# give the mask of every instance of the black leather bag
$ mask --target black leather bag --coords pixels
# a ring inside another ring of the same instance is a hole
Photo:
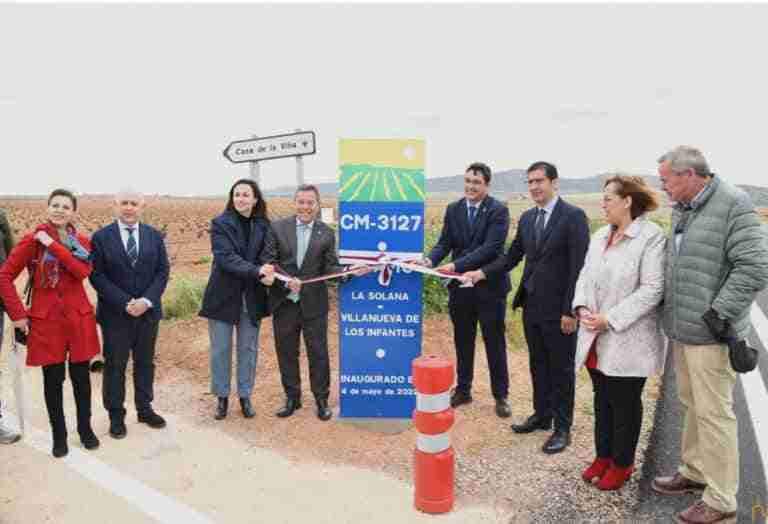
[[[729,353],[729,357],[732,368],[739,373],[746,373],[752,371],[756,368],[758,361],[758,351],[754,348],[747,346],[746,341],[742,340],[734,340],[728,343]]]
[[[28,268],[30,275],[25,288],[25,305],[29,311],[31,304],[31,296],[34,277],[34,271],[32,268]],[[16,343],[22,345],[27,346],[28,333],[32,326],[28,323],[27,332],[19,328],[14,328],[14,338]]]
[[[28,335],[25,331],[19,328],[14,328],[14,338],[17,344],[23,345],[27,346],[27,341]]]

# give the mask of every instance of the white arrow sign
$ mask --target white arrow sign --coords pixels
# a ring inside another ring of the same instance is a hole
[[[233,163],[251,162],[279,158],[308,155],[315,153],[315,132],[307,131],[282,135],[278,135],[231,142],[223,152],[224,156]]]

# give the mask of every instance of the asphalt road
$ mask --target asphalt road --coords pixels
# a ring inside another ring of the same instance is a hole
[[[768,454],[767,426],[763,421],[768,411],[768,351],[765,345],[768,340],[768,292],[764,292],[758,298],[756,305],[764,316],[761,322],[754,322],[755,318],[761,319],[753,313],[753,333],[748,341],[760,351],[759,367],[751,376],[740,375],[735,391],[735,409],[739,426],[740,478],[738,523],[766,523],[765,515],[768,511],[768,490],[766,486],[766,465],[764,459]],[[696,500],[695,496],[672,497],[655,494],[650,487],[651,480],[658,475],[673,474],[679,462],[682,421],[682,410],[678,400],[671,351],[657,408],[655,424],[646,455],[646,461],[640,488],[640,503],[636,511],[638,522],[671,522],[673,514],[684,509]]]

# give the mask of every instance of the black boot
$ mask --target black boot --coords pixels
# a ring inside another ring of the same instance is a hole
[[[250,399],[245,397],[241,397],[240,402],[243,415],[246,418],[251,418],[255,416],[255,412],[252,406]]]
[[[214,417],[217,421],[226,418],[228,409],[228,397],[218,397],[217,407],[216,412]]]
[[[63,385],[65,369],[65,363],[43,366],[44,382],[44,395],[50,423],[52,429],[53,443],[52,453],[54,457],[59,458],[68,454],[67,436],[67,432],[63,409]]]
[[[73,390],[77,411],[77,427],[81,442],[85,449],[91,450],[99,448],[100,442],[92,430],[91,421],[91,387],[88,361],[83,363],[69,364],[69,372]]]

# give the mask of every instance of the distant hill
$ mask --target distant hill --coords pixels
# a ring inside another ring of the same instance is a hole
[[[491,188],[491,195],[508,198],[516,196],[520,198],[527,198],[526,170],[518,169],[495,172],[492,177]],[[584,178],[560,178],[560,194],[572,194],[599,193],[603,191],[603,182],[607,174],[601,174],[590,177]],[[433,197],[452,197],[463,193],[463,174],[444,177],[428,178],[426,184],[427,193]],[[750,195],[756,207],[768,207],[768,188],[748,185],[738,185]],[[265,191],[266,196],[291,196],[296,186],[283,186],[278,188]],[[338,184],[334,182],[317,184],[321,195],[336,195],[338,191]],[[645,179],[656,189],[661,189],[659,176],[643,175]]]
[[[496,196],[527,195],[527,188],[526,171],[521,169],[514,169],[494,173],[491,182],[491,193]],[[431,196],[449,196],[455,194],[463,193],[463,175],[446,176],[426,179],[426,191]],[[598,175],[587,178],[560,178],[561,193],[566,194],[591,193],[602,192],[604,175]],[[283,186],[265,191],[266,196],[291,196],[296,186]],[[334,182],[316,184],[321,194],[336,195],[338,191],[338,184]],[[656,188],[660,186],[658,177],[646,177]]]

